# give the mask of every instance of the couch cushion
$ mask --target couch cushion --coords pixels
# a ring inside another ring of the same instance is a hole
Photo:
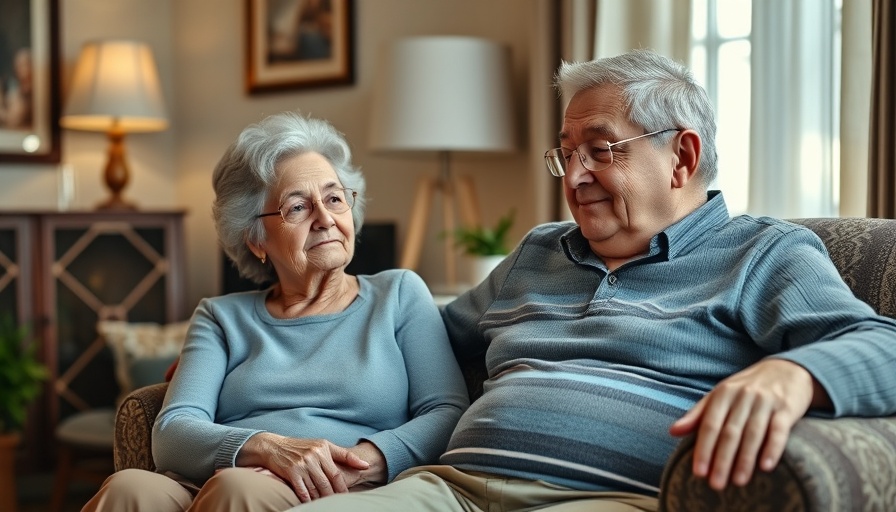
[[[134,389],[156,383],[163,382],[166,370],[178,356],[184,341],[189,323],[188,321],[162,325],[154,323],[130,323],[122,321],[100,321],[97,325],[97,331],[102,336],[113,353],[115,364],[115,375],[120,388],[120,399]]]
[[[896,220],[888,219],[850,218],[814,218],[792,220],[811,229],[821,238],[830,253],[830,257],[846,283],[857,297],[870,305],[881,315],[896,318],[896,289],[892,285],[896,280]]]

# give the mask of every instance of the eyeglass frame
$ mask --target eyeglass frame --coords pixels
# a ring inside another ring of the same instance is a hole
[[[612,147],[616,146],[636,140],[672,131],[682,131],[678,128],[670,128],[668,129],[663,129],[622,140],[614,142],[607,142],[607,146],[606,151],[609,151],[610,157],[609,163],[605,166],[598,169],[593,169],[588,166],[585,161],[586,157],[579,149],[583,146],[594,141],[594,138],[579,145],[569,153],[569,158],[574,153],[578,154],[580,162],[585,169],[591,172],[599,172],[611,166],[614,162]],[[565,169],[569,164],[563,165],[562,161],[566,161],[567,157],[563,155],[564,148],[558,147],[547,150],[544,155],[544,158],[549,171],[554,177],[564,177],[566,173]],[[558,169],[560,174],[555,173],[550,159],[561,161],[561,165]],[[588,157],[592,162],[596,162],[594,158]],[[559,153],[559,158],[555,153]]]
[[[320,200],[310,200],[310,210],[307,217],[298,222],[291,222],[287,220],[282,210],[285,204],[285,200],[278,208],[277,211],[259,214],[255,218],[257,219],[270,216],[280,215],[283,222],[290,224],[297,225],[309,219],[315,211],[315,204],[322,201]],[[346,194],[346,200],[348,203],[350,197],[351,202],[346,209],[340,212],[334,212],[324,206],[324,209],[330,213],[337,214],[341,214],[353,209],[358,193],[356,190],[349,188],[338,188],[330,191],[330,192],[335,191],[350,192],[350,194]]]

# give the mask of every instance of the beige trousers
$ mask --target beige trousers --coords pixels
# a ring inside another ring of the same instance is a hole
[[[577,512],[630,512],[658,510],[658,499],[631,493],[617,492],[578,491],[543,482],[501,477],[482,473],[463,472],[448,465],[414,467],[399,475],[394,482],[382,487],[360,493],[335,495],[290,509],[299,512],[391,512],[395,511],[424,512],[497,512],[524,511]]]
[[[247,468],[228,468],[219,472],[207,481],[194,497],[194,490],[165,475],[138,469],[128,469],[117,472],[107,478],[95,496],[82,508],[82,512],[106,511],[125,512],[149,511],[158,512],[210,511],[221,512],[279,512],[298,504],[299,500],[290,487],[281,480]]]

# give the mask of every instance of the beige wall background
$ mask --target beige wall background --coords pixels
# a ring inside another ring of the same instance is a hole
[[[398,254],[403,243],[417,178],[438,173],[438,155],[404,156],[374,153],[368,149],[370,105],[380,52],[395,38],[423,35],[467,35],[487,38],[511,46],[518,122],[519,151],[509,154],[454,154],[452,171],[473,176],[484,222],[491,224],[510,209],[517,210],[513,238],[517,242],[531,226],[553,218],[556,206],[550,178],[540,157],[556,138],[557,99],[550,86],[555,63],[553,0],[355,0],[355,81],[353,85],[273,93],[261,96],[247,96],[244,91],[245,0],[119,0],[112,2],[93,0],[64,0],[60,2],[62,92],[64,100],[81,45],[91,39],[122,38],[143,40],[152,47],[158,64],[170,120],[168,131],[129,135],[127,140],[132,176],[125,194],[143,209],[187,209],[186,234],[188,313],[200,298],[219,293],[220,262],[210,211],[213,196],[210,183],[212,169],[226,147],[246,125],[278,111],[296,109],[327,119],[345,133],[353,149],[355,162],[365,173],[368,183],[368,221],[395,221],[398,226]],[[61,165],[0,165],[0,209],[58,209],[60,197],[58,191],[63,167],[71,169],[75,185],[69,208],[89,209],[106,195],[100,178],[106,151],[106,138],[100,133],[63,131]],[[435,205],[419,272],[433,287],[444,282],[439,204]],[[467,275],[461,259],[460,278]]]

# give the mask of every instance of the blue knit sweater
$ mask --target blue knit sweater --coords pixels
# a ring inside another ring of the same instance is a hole
[[[855,298],[840,278],[821,241],[810,230],[784,221],[743,216],[730,219],[721,194],[711,192],[708,203],[653,238],[648,254],[609,273],[573,223],[554,223],[535,228],[485,282],[448,305],[442,313],[458,357],[485,357],[489,377],[483,394],[462,417],[440,462],[466,469],[546,481],[580,489],[623,490],[656,495],[662,469],[678,440],[669,436],[667,428],[720,380],[768,356],[785,358],[806,367],[830,394],[837,415],[882,415],[896,411],[896,322],[876,315],[869,306]]]
[[[353,303],[342,312],[294,319],[275,319],[264,306],[267,291],[239,293],[201,301],[194,314],[181,358],[153,432],[153,456],[158,468],[201,482],[210,477],[215,469],[233,466],[239,448],[255,433],[267,431],[298,438],[323,438],[347,448],[365,439],[376,445],[386,458],[389,480],[411,466],[436,462],[468,401],[466,389],[431,294],[419,276],[406,270],[391,270],[371,276],[358,276],[361,291]]]

